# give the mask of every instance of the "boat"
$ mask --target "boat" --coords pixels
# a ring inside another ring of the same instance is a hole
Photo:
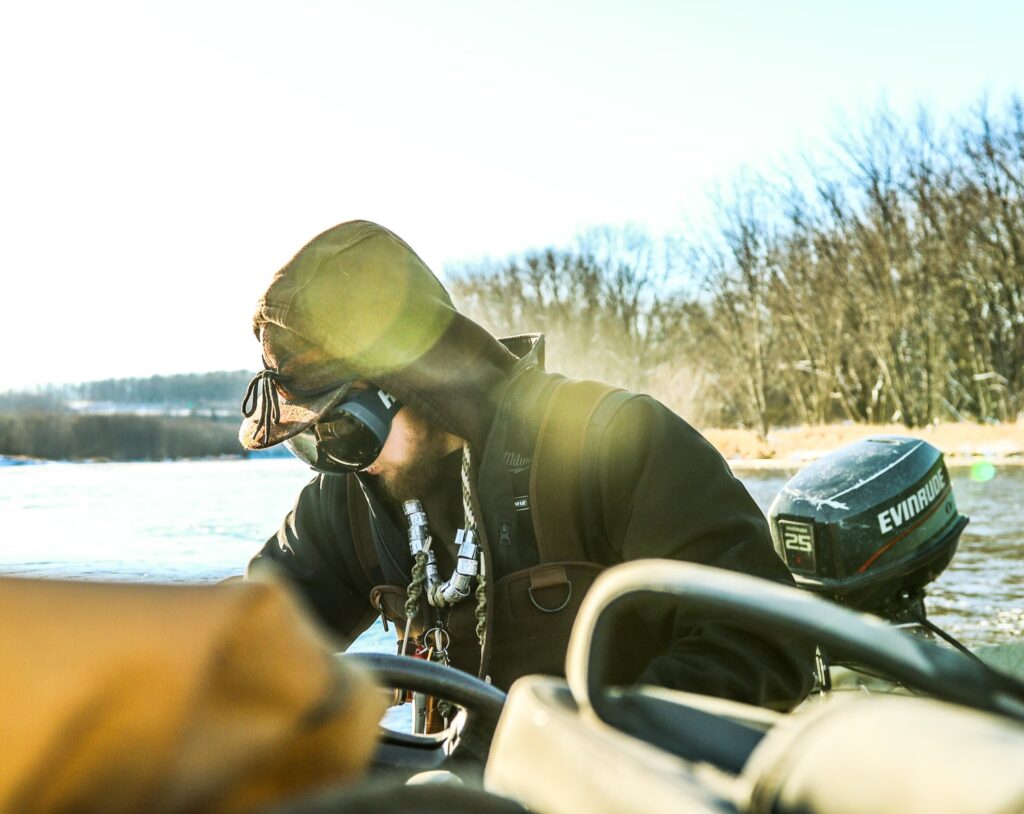
[[[575,621],[563,677],[525,676],[506,693],[467,674],[428,661],[387,654],[335,654],[283,585],[252,583],[211,586],[100,585],[0,579],[0,649],[7,663],[0,675],[0,809],[7,811],[188,811],[323,814],[327,812],[534,812],[538,814],[664,812],[847,814],[919,811],[960,813],[1024,811],[1024,682],[1006,670],[994,669],[927,623],[923,592],[952,557],[967,519],[959,515],[940,454],[909,439],[889,439],[841,451],[794,476],[768,513],[775,545],[796,576],[799,589],[689,563],[641,559],[606,570],[592,586]],[[816,642],[820,656],[816,691],[796,711],[785,713],[671,689],[608,686],[615,612],[632,598],[653,592],[675,598],[693,609]],[[382,688],[400,688],[448,700],[460,708],[448,729],[433,735],[387,731],[377,725],[387,701]]]
[[[279,814],[360,810],[378,792],[395,810],[417,812],[421,782],[440,783],[426,798],[448,812],[521,810],[507,804],[542,814],[672,812],[847,814],[923,811],[956,814],[1021,811],[1024,797],[1024,684],[958,652],[807,592],[693,564],[652,560],[631,562],[609,570],[596,581],[582,606],[569,647],[566,679],[531,675],[514,683],[507,696],[472,677],[426,662],[381,654],[355,657],[388,682],[448,697],[465,707],[451,732],[432,738],[384,732],[375,759],[379,776],[399,779],[376,787],[335,789],[273,810]],[[771,626],[776,632],[812,636],[837,659],[887,677],[902,692],[821,691],[795,712],[782,713],[716,698],[653,687],[608,687],[603,679],[615,646],[610,636],[615,609],[637,594],[653,592],[676,596],[693,608]],[[394,783],[414,783],[396,793]]]
[[[532,675],[515,682],[505,699],[496,688],[429,663],[383,655],[357,657],[387,684],[449,697],[465,709],[449,732],[433,738],[385,732],[376,753],[377,769],[417,783],[427,779],[448,788],[432,792],[447,811],[499,811],[508,802],[542,814],[580,812],[711,812],[845,814],[923,811],[958,813],[1024,811],[1024,675],[1008,653],[1024,654],[1021,644],[1005,645],[996,670],[926,618],[925,589],[951,561],[968,518],[959,514],[941,453],[925,441],[884,435],[855,443],[818,460],[791,479],[768,510],[773,542],[801,587],[791,588],[742,575],[681,562],[635,561],[608,570],[595,582],[577,617],[567,655],[565,679]],[[614,657],[613,620],[617,608],[650,592],[673,596],[693,610],[812,640],[818,649],[816,690],[796,711],[785,713],[663,688],[606,686],[607,666]],[[357,810],[366,793],[341,790],[280,810],[289,814]],[[401,810],[415,811],[417,790],[406,788]]]

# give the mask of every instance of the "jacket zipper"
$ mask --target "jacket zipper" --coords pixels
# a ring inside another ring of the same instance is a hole
[[[509,561],[511,550],[511,523],[506,512],[499,514],[498,565],[498,569],[502,575],[508,573],[509,569]]]

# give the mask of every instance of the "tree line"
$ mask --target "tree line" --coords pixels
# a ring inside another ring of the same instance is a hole
[[[0,414],[0,455],[57,460],[73,460],[92,459],[120,461],[139,460],[160,460],[219,455],[243,455],[237,439],[238,420],[234,419],[219,419],[188,417],[143,416],[126,414],[102,415],[81,415],[40,411],[24,411],[10,414]]]
[[[112,378],[81,383],[44,385],[29,391],[11,391],[0,393],[0,413],[27,410],[65,410],[70,401],[106,402],[121,405],[138,404],[180,407],[192,409],[226,408],[237,409],[254,371],[239,370],[123,378]]]
[[[612,381],[657,395],[699,425],[748,427],[764,435],[773,426],[846,420],[869,423],[900,422],[911,428],[942,420],[1013,421],[1024,411],[1024,105],[1016,97],[995,112],[985,102],[939,126],[923,112],[912,122],[880,110],[860,131],[837,137],[828,160],[810,161],[775,180],[745,179],[716,201],[710,227],[662,242],[631,229],[591,231],[569,249],[532,252],[503,261],[468,265],[452,270],[453,290],[459,304],[493,331],[509,334],[538,329],[550,335],[550,369]]]
[[[222,371],[218,372],[103,380],[73,384],[47,385],[28,391],[0,393],[0,455],[63,460],[97,459],[118,461],[175,459],[195,457],[245,454],[237,440],[239,402],[253,373],[246,371]],[[110,403],[112,415],[76,411],[73,404],[78,401]],[[188,415],[134,415],[129,410],[140,405],[192,413]],[[226,416],[212,415],[214,409],[226,411]]]

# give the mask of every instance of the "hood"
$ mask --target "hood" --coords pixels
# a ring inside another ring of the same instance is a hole
[[[250,449],[272,446],[306,429],[341,399],[352,381],[362,378],[387,391],[433,423],[479,446],[485,440],[500,392],[516,362],[516,356],[479,325],[457,311],[441,282],[401,238],[378,224],[354,220],[334,227],[317,236],[277,273],[259,303],[252,327],[263,349],[264,387],[259,395],[251,387],[252,409],[239,431],[242,444]],[[256,409],[256,397],[263,401],[262,409]]]

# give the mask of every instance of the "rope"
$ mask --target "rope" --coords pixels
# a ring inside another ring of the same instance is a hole
[[[426,575],[427,551],[420,551],[415,556],[411,576],[411,581],[407,589],[407,599],[405,605],[405,612],[408,619],[415,619],[419,613],[419,601]]]
[[[406,622],[401,651],[401,655],[405,655],[406,647],[413,621],[419,614],[420,598],[426,578],[426,566],[428,554],[426,550],[422,550],[415,555],[410,584],[407,588],[407,597],[405,605]]]
[[[467,441],[463,446],[463,453],[461,471],[461,476],[464,520],[466,528],[475,532],[477,525],[472,506],[470,481],[471,453],[470,445]],[[476,603],[475,615],[476,621],[475,633],[482,648],[486,633],[486,591],[485,558],[481,547],[479,571],[475,593]]]
[[[420,609],[420,599],[427,581],[428,546],[415,554],[410,583],[407,588],[407,596],[405,605],[406,623],[401,652],[404,656],[412,621],[418,617]],[[460,473],[465,530],[476,533],[477,524],[472,505],[470,479],[471,457],[471,449],[468,442],[463,445],[462,465]],[[479,569],[475,591],[476,605],[475,614],[476,624],[475,631],[479,642],[482,648],[486,634],[487,608],[486,597],[486,581],[483,552],[481,548],[479,555]]]
[[[481,569],[478,579],[478,584],[475,593],[477,604],[475,614],[477,622],[475,630],[479,642],[482,648],[484,643],[486,631],[486,587],[485,576],[481,562]]]
[[[283,378],[279,372],[269,369],[263,369],[253,377],[248,386],[242,401],[241,408],[242,415],[247,419],[255,413],[257,407],[261,407],[261,413],[253,434],[253,439],[262,429],[265,443],[269,441],[272,426],[280,420],[281,412],[276,383]]]
[[[467,441],[463,446],[462,464],[460,474],[461,478],[463,507],[465,528],[475,533],[477,525],[475,516],[472,509],[470,479],[471,455],[470,445]]]

